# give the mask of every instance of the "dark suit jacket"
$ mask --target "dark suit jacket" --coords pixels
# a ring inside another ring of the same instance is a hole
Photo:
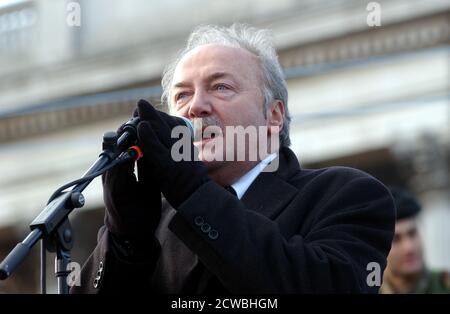
[[[240,200],[212,181],[203,185],[186,200],[176,212],[164,201],[160,225],[155,233],[157,240],[149,238],[148,258],[132,262],[121,259],[111,243],[111,236],[104,226],[99,232],[98,245],[84,266],[81,275],[81,286],[72,288],[71,293],[128,293],[139,292],[176,293],[180,292],[212,294],[227,293],[377,293],[380,286],[368,284],[368,276],[374,269],[369,263],[378,263],[380,272],[377,278],[381,280],[394,233],[395,209],[392,198],[385,186],[364,172],[350,168],[334,167],[315,170],[300,169],[297,158],[289,148],[283,148],[279,155],[279,169],[275,172],[261,172]]]

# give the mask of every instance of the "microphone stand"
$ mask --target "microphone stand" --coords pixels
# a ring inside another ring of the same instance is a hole
[[[81,192],[87,187],[94,178],[120,163],[127,161],[136,157],[134,154],[124,150],[135,141],[136,135],[136,127],[140,119],[136,117],[132,119],[124,125],[124,132],[118,140],[116,132],[108,132],[103,135],[103,151],[94,163],[81,178],[63,186],[53,193],[47,205],[37,217],[33,221],[30,225],[31,231],[24,240],[16,245],[16,246],[0,264],[0,280],[4,280],[9,277],[22,262],[37,242],[42,239],[42,246],[50,252],[56,252],[55,265],[55,274],[57,279],[58,289],[58,294],[65,294],[69,293],[69,285],[67,281],[67,276],[72,272],[67,269],[71,259],[71,250],[74,244],[73,235],[73,231],[68,218],[73,209],[84,206],[85,201]],[[45,293],[45,275],[41,277],[42,293]],[[70,191],[66,192],[61,192],[71,186],[75,186]],[[45,262],[45,251],[43,248],[42,260],[41,262]],[[42,265],[42,270],[45,270],[45,265]]]

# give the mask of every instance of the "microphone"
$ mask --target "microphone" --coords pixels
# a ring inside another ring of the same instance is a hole
[[[193,140],[195,137],[195,129],[193,124],[192,121],[182,116],[172,116],[180,121],[180,125],[181,124],[187,127],[188,127],[189,131],[190,131],[191,137]]]
[[[134,117],[127,121],[124,126],[122,134],[120,136],[117,140],[117,146],[120,152],[132,146],[136,141],[137,139],[137,126],[140,122],[140,118],[138,117]]]

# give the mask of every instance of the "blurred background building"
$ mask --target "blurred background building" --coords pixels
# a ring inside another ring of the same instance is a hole
[[[432,267],[450,270],[450,172],[450,2],[446,0],[392,0],[386,1],[344,0],[175,0],[165,1],[81,0],[77,1],[55,0],[50,1],[4,0],[0,2],[0,260],[29,232],[28,225],[45,206],[47,200],[56,188],[82,175],[101,152],[102,133],[115,129],[128,119],[138,99],[143,98],[159,103],[161,74],[164,67],[182,47],[191,29],[197,25],[209,23],[228,25],[234,22],[243,22],[273,30],[274,38],[289,87],[289,105],[293,118],[291,134],[292,146],[303,167],[350,166],[365,170],[387,184],[403,185],[415,192],[425,207],[420,218],[426,251],[426,262]],[[82,264],[95,245],[97,228],[102,224],[104,210],[100,180],[96,179],[85,191],[86,206],[70,215],[76,238],[73,260]],[[11,278],[0,283],[0,292],[38,292],[39,282],[38,245],[26,261]],[[55,291],[52,257],[48,256],[48,290]]]

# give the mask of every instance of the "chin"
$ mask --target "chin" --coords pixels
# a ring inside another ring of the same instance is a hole
[[[206,161],[201,158],[199,159],[206,165],[207,169],[215,169],[219,167],[220,167],[220,165],[224,162],[218,161],[210,161],[206,160]]]
[[[211,164],[211,165],[223,163],[225,159],[223,155],[225,154],[222,151],[214,153],[215,152],[210,151],[210,149],[206,148],[203,146],[197,146],[199,150],[199,160],[203,161],[206,164]]]
[[[224,162],[224,161],[211,160],[212,158],[211,156],[205,155],[201,152],[199,154],[199,160],[203,162],[207,168],[208,170],[213,169],[219,168]]]

